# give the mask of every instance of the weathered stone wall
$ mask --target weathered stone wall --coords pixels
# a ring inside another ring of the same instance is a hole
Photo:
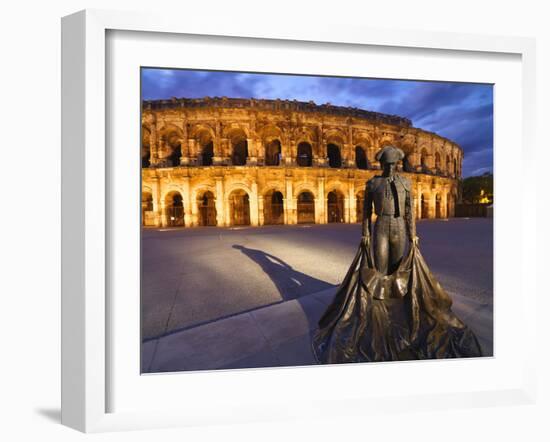
[[[380,165],[375,159],[376,151],[391,143],[403,149],[407,156],[401,165],[402,172],[412,180],[416,216],[426,218],[453,216],[457,192],[457,180],[461,174],[463,152],[457,144],[435,134],[413,127],[408,119],[355,109],[279,100],[222,99],[144,101],[142,123],[142,192],[143,224],[156,226],[177,225],[189,226],[281,223],[294,224],[309,219],[319,223],[360,221],[362,198],[366,180],[379,173]],[[300,194],[309,191],[312,201]],[[303,216],[309,210],[311,217]]]

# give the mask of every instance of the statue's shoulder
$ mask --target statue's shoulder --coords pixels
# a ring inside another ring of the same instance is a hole
[[[411,191],[412,187],[412,184],[410,179],[406,177],[401,175],[397,175],[398,180],[402,183],[403,187],[408,191]]]
[[[370,193],[371,192],[375,191],[383,182],[384,181],[383,177],[379,176],[375,176],[373,177],[367,181],[367,189]]]

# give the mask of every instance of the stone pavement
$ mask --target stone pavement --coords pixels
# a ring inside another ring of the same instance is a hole
[[[357,224],[328,224],[324,225],[293,225],[223,228],[213,227],[174,229],[144,229],[142,233],[142,285],[141,308],[142,340],[148,340],[275,304],[299,299],[338,286],[345,275],[358,247],[361,226]],[[421,251],[430,269],[447,291],[457,293],[480,302],[493,302],[493,227],[491,219],[420,220],[417,225]]]
[[[320,317],[332,300],[337,288],[330,288],[313,294],[263,307],[146,341],[142,345],[142,372],[147,373],[224,369],[311,365],[316,363],[311,350],[311,335]],[[453,301],[453,311],[477,334],[485,356],[493,356],[493,304],[460,295],[449,291]]]

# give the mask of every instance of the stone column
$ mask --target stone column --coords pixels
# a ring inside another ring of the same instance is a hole
[[[180,161],[180,165],[184,166],[188,166],[190,163],[189,144],[189,140],[186,138],[184,138],[180,140],[181,150],[182,156],[181,154]]]
[[[191,227],[194,225],[192,221],[191,198],[190,181],[190,177],[183,177],[182,193],[184,209],[184,227]]]
[[[251,194],[249,199],[250,217],[250,222],[251,226],[259,226],[259,212],[258,214],[259,209],[258,192],[257,184],[254,180],[251,187]]]
[[[216,202],[215,200],[217,216],[216,217],[217,225],[221,227],[226,225],[225,207],[224,200],[225,202],[223,177],[216,177]]]
[[[347,143],[343,145],[342,167],[352,168],[355,167],[355,152],[352,145]]]
[[[353,180],[350,180],[350,182],[348,188],[349,210],[349,222],[352,223],[356,223],[357,221],[357,210],[355,192],[355,184]]]
[[[296,165],[296,163],[297,149],[295,140],[289,140],[288,143],[287,147],[283,154],[283,160],[282,164],[286,165],[287,167],[291,167]]]
[[[350,223],[350,206],[351,206],[349,197],[344,197],[344,222],[346,223]]]
[[[223,162],[222,143],[222,139],[218,137],[215,137],[213,141],[213,165],[221,165]]]
[[[161,199],[160,202],[160,215],[161,225],[162,227],[166,227],[168,224],[168,222],[166,214],[166,204],[164,199]]]
[[[258,198],[258,225],[262,226],[265,222],[264,217],[264,200],[263,196],[259,195]]]
[[[293,188],[292,177],[286,177],[285,182],[285,192],[286,194],[284,200],[284,210],[285,224],[297,224],[297,214],[295,208],[295,200],[293,197]]]
[[[322,224],[326,224],[327,222],[326,205],[327,203],[325,195],[325,177],[318,177],[318,196],[315,201],[316,205],[316,223]]]
[[[156,124],[152,124],[151,126],[151,130],[149,139],[150,149],[150,162],[151,166],[156,166],[158,163],[159,159],[158,154],[158,150],[157,133]]]
[[[162,210],[160,206],[160,192],[159,177],[153,177],[151,186],[152,188],[153,205],[154,219],[154,225],[159,228],[162,224],[161,217],[162,219]]]
[[[196,140],[191,138],[192,139],[188,139],[189,159],[189,160],[188,164],[193,165],[198,165],[199,163],[198,155],[197,150],[197,145]]]
[[[257,152],[255,140],[251,138],[248,138],[247,141],[248,152],[248,156],[246,161],[246,165],[249,166],[253,166],[257,165],[258,161],[258,152]]]
[[[428,216],[431,220],[432,219],[436,217],[436,193],[432,191],[431,190],[429,197],[429,207]]]
[[[441,206],[442,217],[445,218],[449,218],[449,214],[447,208],[448,210],[447,203],[447,194],[448,194],[446,189],[444,189],[441,198]]]

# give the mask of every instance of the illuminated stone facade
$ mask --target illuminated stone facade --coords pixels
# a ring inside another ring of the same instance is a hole
[[[365,182],[380,171],[380,165],[375,159],[376,151],[389,144],[400,147],[407,154],[399,169],[412,181],[416,218],[444,218],[454,216],[458,179],[461,175],[463,151],[457,144],[436,134],[413,127],[409,119],[359,109],[284,100],[215,98],[144,101],[142,111],[142,223],[146,226],[221,226],[341,222],[350,223],[361,222]]]

